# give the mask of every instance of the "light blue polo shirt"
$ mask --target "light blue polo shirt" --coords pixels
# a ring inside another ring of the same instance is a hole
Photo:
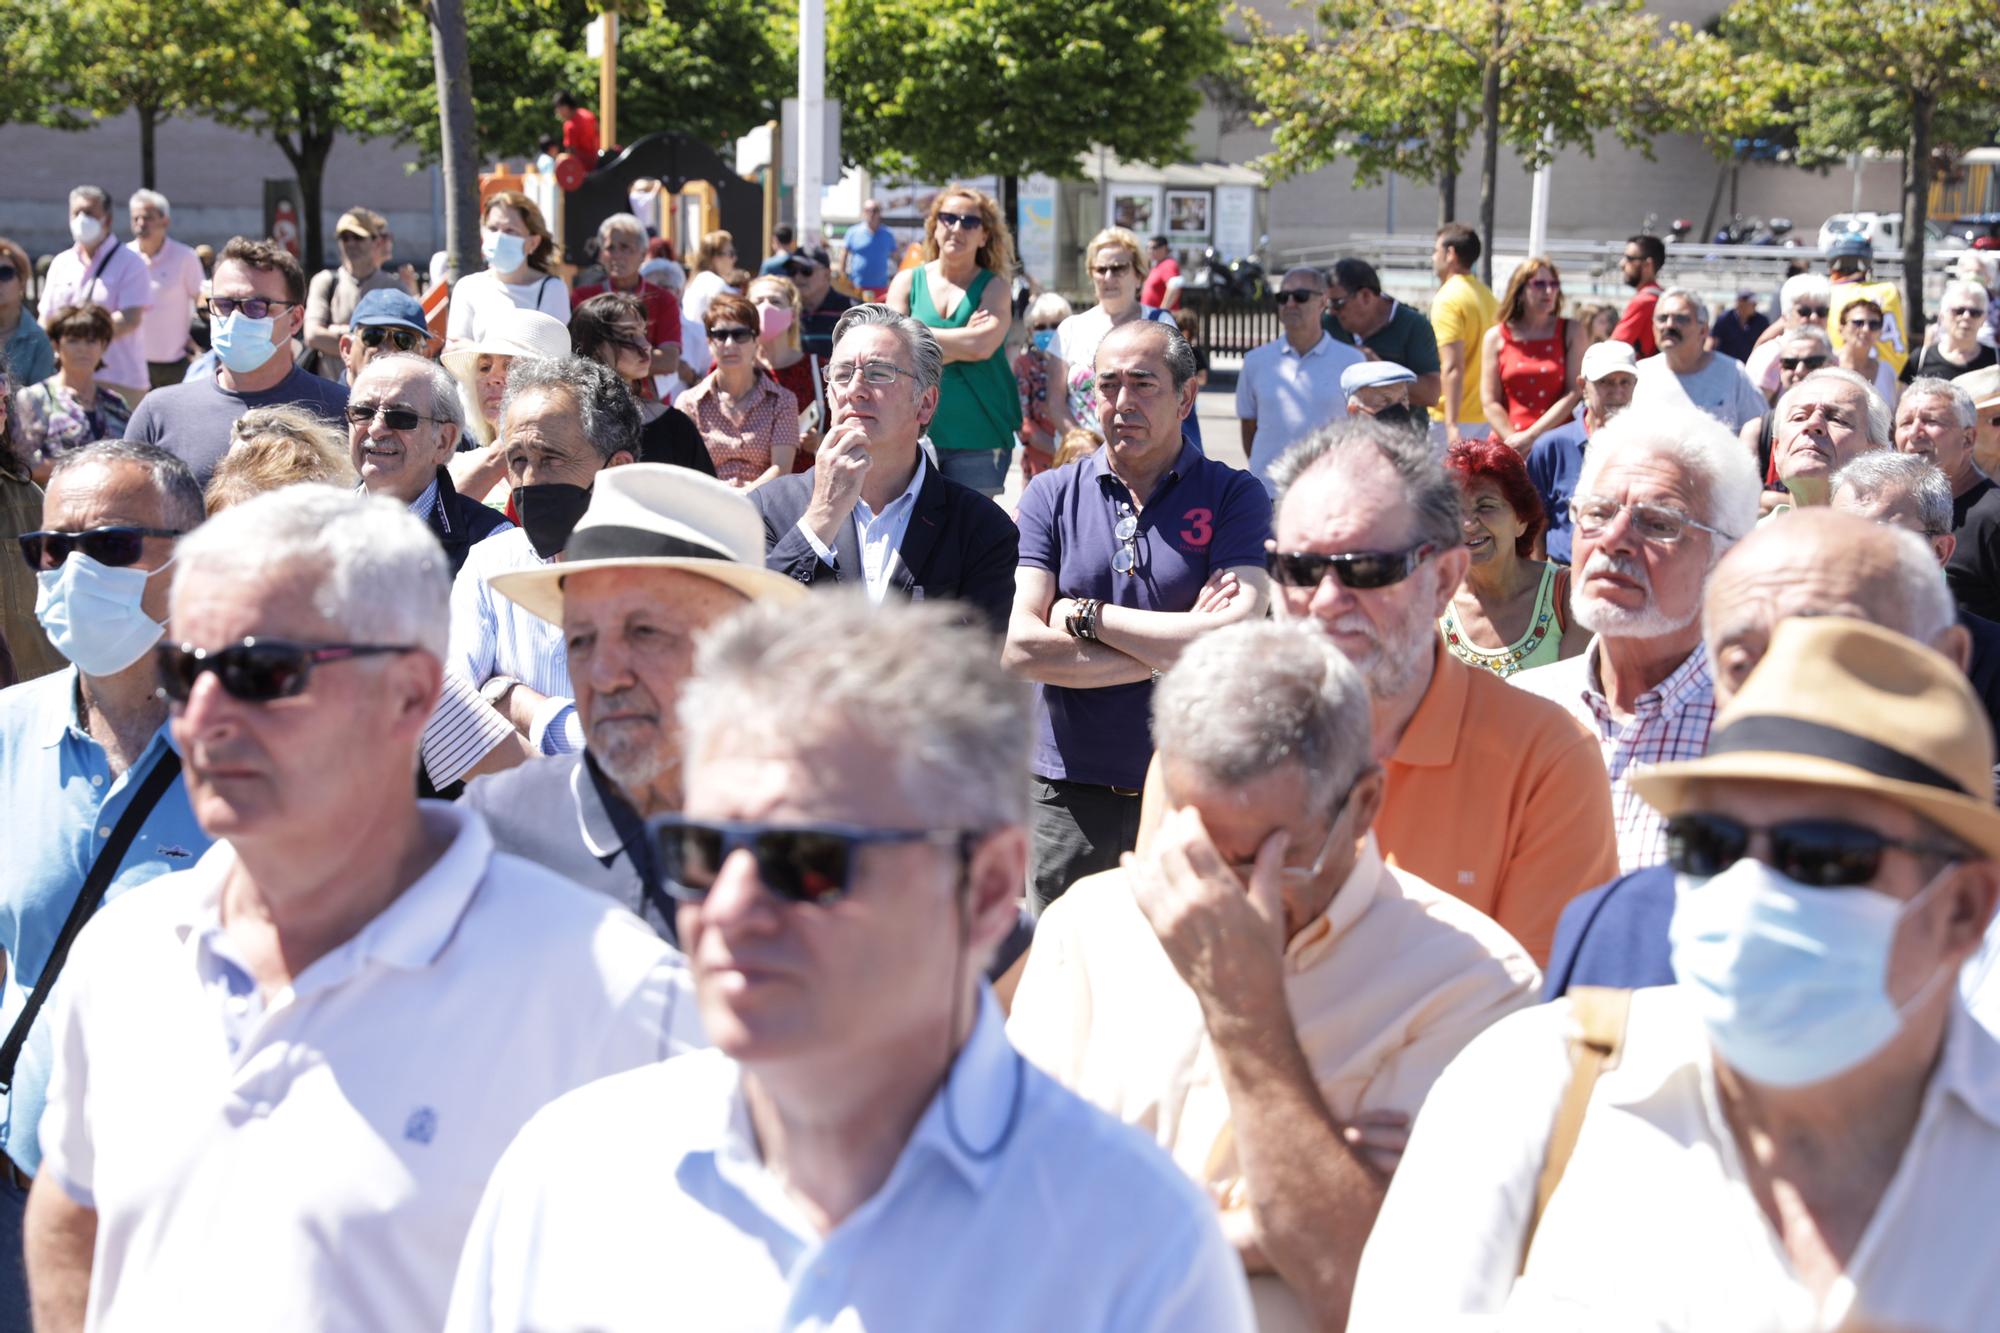
[[[0,810],[4,810],[7,829],[0,846],[0,946],[7,955],[7,976],[0,1002],[0,1041],[10,1030],[47,961],[95,857],[163,748],[172,744],[164,723],[126,773],[114,775],[102,747],[88,734],[79,717],[78,674],[74,667],[0,691]],[[191,866],[212,843],[192,814],[183,781],[176,779],[149,814],[105,893],[107,901],[156,877]],[[41,1155],[35,1130],[41,1117],[52,1056],[48,1005],[44,1006],[19,1059],[0,1145],[26,1173],[38,1170]]]

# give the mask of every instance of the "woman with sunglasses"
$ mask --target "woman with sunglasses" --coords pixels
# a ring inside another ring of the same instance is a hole
[[[1024,482],[1051,467],[1064,431],[1058,425],[1048,392],[1056,362],[1052,346],[1060,326],[1074,314],[1068,301],[1058,293],[1049,290],[1036,297],[1024,313],[1030,328],[1030,338],[1015,358],[1013,368],[1024,420],[1018,434],[1023,447],[1022,470]],[[1059,373],[1052,382],[1061,385]]]
[[[1005,340],[1013,319],[1007,286],[1015,265],[1011,234],[995,201],[983,192],[954,184],[935,197],[924,222],[924,263],[893,276],[885,304],[929,327],[937,337],[945,362],[936,409],[927,429],[941,473],[990,497],[1001,494],[1021,418],[1018,390],[1006,358]]]
[[[1893,367],[1877,355],[1877,341],[1885,324],[1882,306],[1865,296],[1847,301],[1841,312],[1841,336],[1836,355],[1838,365],[1861,375],[1872,384],[1893,413],[1900,391]]]
[[[1583,324],[1561,317],[1561,285],[1558,270],[1547,258],[1533,257],[1520,264],[1507,285],[1493,326],[1486,331],[1481,349],[1483,406],[1494,436],[1523,457],[1543,432],[1570,421],[1579,398],[1576,382],[1585,340]]]
[[[595,360],[613,370],[634,393],[642,422],[639,461],[682,466],[714,477],[714,466],[698,429],[686,414],[651,395],[652,346],[648,336],[648,313],[642,298],[630,293],[605,293],[586,300],[571,317],[569,331],[574,355]]]
[[[1995,364],[2000,355],[1978,339],[1987,317],[1990,298],[1982,284],[1956,278],[1945,285],[1941,298],[1939,317],[1932,326],[1936,337],[1906,363],[1900,379],[1905,385],[1923,376],[1949,380]]]
[[[1139,240],[1133,232],[1119,226],[1101,230],[1085,249],[1085,267],[1098,300],[1097,305],[1063,321],[1054,340],[1050,359],[1051,375],[1062,391],[1051,403],[1057,435],[1074,426],[1103,435],[1096,392],[1094,359],[1097,347],[1112,329],[1142,318],[1173,325],[1173,315],[1143,305],[1138,297],[1144,274]]]
[[[0,236],[0,360],[17,383],[36,383],[54,374],[56,369],[54,349],[47,335],[35,319],[24,317],[24,301],[31,270],[26,252],[12,240]]]
[[[16,391],[14,398],[20,443],[36,483],[46,482],[56,455],[104,439],[121,439],[131,413],[120,395],[99,385],[95,378],[114,334],[111,312],[94,304],[62,307],[46,326],[57,349],[57,373]]]
[[[705,330],[716,368],[697,385],[681,395],[678,406],[694,421],[710,456],[717,478],[736,488],[749,489],[789,472],[800,439],[797,399],[758,367],[756,349],[759,317],[755,306],[744,296],[724,292],[708,303]]]
[[[758,313],[758,357],[760,369],[792,394],[801,407],[801,438],[791,470],[802,473],[812,466],[819,442],[823,437],[827,411],[824,395],[823,360],[806,352],[803,343],[803,301],[797,286],[786,276],[771,274],[758,277],[748,284],[747,294]]]
[[[1504,677],[1582,653],[1591,636],[1568,618],[1569,569],[1531,556],[1546,523],[1545,510],[1519,455],[1498,440],[1465,440],[1449,448],[1444,461],[1460,492],[1461,531],[1472,563],[1439,622],[1447,650],[1464,662]]]

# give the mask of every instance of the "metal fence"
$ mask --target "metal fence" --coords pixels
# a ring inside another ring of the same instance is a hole
[[[1269,299],[1259,301],[1229,297],[1202,291],[1186,292],[1183,306],[1195,314],[1197,326],[1195,344],[1210,355],[1240,355],[1279,336],[1281,328],[1275,302]]]

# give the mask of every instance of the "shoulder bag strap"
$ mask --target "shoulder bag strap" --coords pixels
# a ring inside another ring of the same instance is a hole
[[[90,868],[28,1000],[0,1048],[0,1094],[11,1090],[16,1068],[29,1033],[63,967],[75,939],[98,906],[143,823],[182,770],[180,758],[171,748],[165,748],[145,777]]]
[[[78,294],[81,300],[89,301],[89,287],[97,279],[110,256],[119,246],[119,239],[113,234],[100,249],[92,265],[87,271]]]
[[[1567,601],[1570,588],[1572,572],[1570,566],[1559,566],[1556,574],[1554,587],[1552,591],[1554,616],[1558,627],[1559,635],[1566,634],[1569,628],[1569,616]]]
[[[1520,1271],[1525,1271],[1536,1230],[1573,1154],[1598,1076],[1617,1065],[1623,1045],[1632,992],[1628,988],[1574,987],[1568,993],[1577,1027],[1571,1038],[1572,1075],[1555,1119],[1538,1185],[1534,1208],[1522,1244]]]

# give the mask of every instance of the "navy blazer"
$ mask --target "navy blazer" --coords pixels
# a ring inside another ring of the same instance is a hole
[[[471,545],[498,531],[513,526],[503,513],[456,491],[446,468],[439,466],[436,470],[437,502],[426,522],[446,553],[451,575],[455,579],[465,561]]]
[[[956,599],[970,604],[996,633],[1004,634],[1011,611],[1019,546],[1018,527],[997,504],[979,492],[946,477],[925,460],[923,480],[890,577],[892,587],[911,597]],[[767,567],[804,583],[862,583],[858,534],[851,513],[832,547],[841,563],[837,568],[822,561],[797,525],[812,499],[816,469],[777,478],[749,493],[764,521]]]

